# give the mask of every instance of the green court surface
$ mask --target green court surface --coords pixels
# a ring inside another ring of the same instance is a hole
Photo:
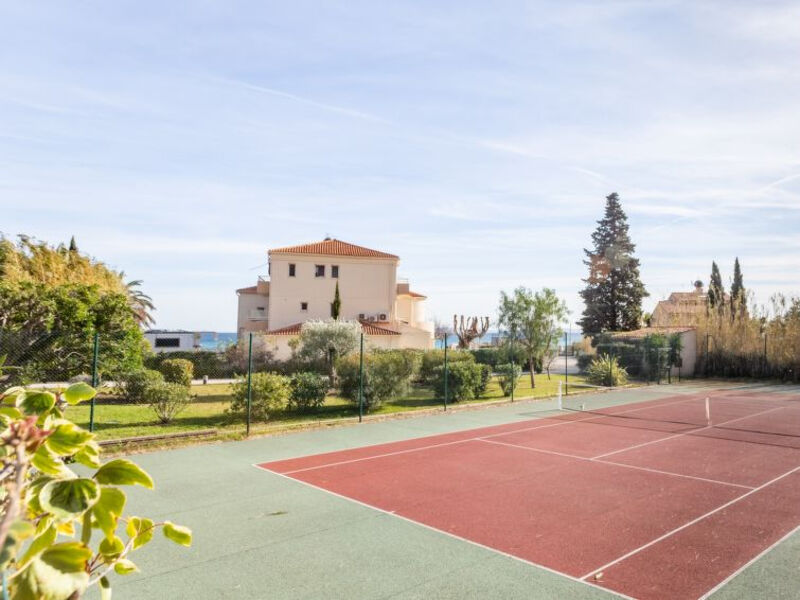
[[[537,418],[555,408],[555,400],[525,402],[302,432],[241,442],[220,443],[137,455],[132,458],[150,472],[156,483],[155,491],[131,488],[126,513],[170,520],[192,527],[195,542],[189,550],[160,538],[131,556],[142,571],[129,577],[113,576],[114,599],[204,598],[345,598],[349,599],[482,598],[619,598],[615,594],[395,516],[257,468],[253,464]],[[797,531],[753,562],[710,596],[715,598],[800,598],[800,535]],[[695,382],[630,389],[583,396],[588,408],[600,408],[720,388],[725,384]],[[100,597],[94,589],[88,597]]]

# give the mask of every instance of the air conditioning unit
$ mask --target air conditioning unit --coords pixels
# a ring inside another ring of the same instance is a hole
[[[382,312],[379,316],[378,320],[381,321],[386,321],[387,319],[387,315],[383,313]]]
[[[361,320],[365,320],[366,315],[364,314],[366,313],[359,313],[358,315],[358,319]]]
[[[369,322],[375,322],[376,318],[374,316],[370,316],[368,319]]]

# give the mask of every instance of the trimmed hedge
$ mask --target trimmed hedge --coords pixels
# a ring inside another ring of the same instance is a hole
[[[363,400],[366,411],[376,408],[386,401],[405,395],[409,391],[412,380],[418,373],[419,366],[419,353],[400,350],[375,351],[364,354],[364,365]],[[350,355],[337,361],[340,394],[357,406],[359,402],[359,355]]]
[[[419,376],[420,381],[431,386],[435,384],[436,374],[436,369],[443,366],[444,362],[444,349],[434,349],[426,352],[422,355]],[[448,350],[447,357],[449,366],[461,362],[475,363],[475,357],[470,351],[460,350]]]
[[[270,417],[286,408],[291,394],[290,378],[276,373],[253,373],[251,379],[251,419],[261,421],[268,421]],[[232,412],[246,414],[247,408],[247,377],[241,377],[232,386],[233,397],[229,410]]]
[[[130,403],[138,404],[147,402],[146,395],[146,390],[151,386],[166,382],[161,372],[148,369],[140,369],[131,372],[120,374],[115,378],[120,394]]]

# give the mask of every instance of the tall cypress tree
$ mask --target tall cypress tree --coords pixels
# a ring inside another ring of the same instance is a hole
[[[743,283],[743,278],[738,257],[735,258],[733,278],[730,294],[731,314],[734,317],[740,308],[743,309],[745,305],[745,289]]]
[[[341,303],[338,280],[335,287],[334,301],[331,304],[331,316],[334,320],[338,320],[340,315],[341,307]]]
[[[606,197],[605,215],[598,223],[598,227],[592,235],[593,250],[584,250],[587,258],[583,263],[589,267],[589,277],[583,281],[588,285],[580,292],[586,306],[580,324],[583,332],[587,334],[608,331],[627,331],[640,328],[642,320],[642,299],[649,295],[640,279],[639,262],[633,255],[635,247],[630,238],[627,217],[621,206],[617,192]]]
[[[708,291],[708,305],[713,308],[715,307],[720,311],[722,311],[724,304],[724,288],[720,272],[718,266],[715,261],[712,261],[712,267]]]

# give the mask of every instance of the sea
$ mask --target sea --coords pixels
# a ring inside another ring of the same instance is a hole
[[[482,346],[491,346],[499,344],[500,336],[499,332],[495,331],[490,331],[482,337],[477,340],[477,345]],[[583,337],[581,331],[571,332],[566,333],[566,338],[569,345],[580,341]],[[458,342],[457,338],[454,334],[450,333],[448,337],[448,346],[452,346]],[[444,341],[442,337],[435,339],[435,347],[439,349],[444,348]],[[563,334],[559,340],[559,348],[563,348],[565,336]]]
[[[237,336],[236,332],[202,332],[200,337],[199,344],[202,350],[213,350],[211,351],[221,350],[232,344],[236,344],[237,340]]]

